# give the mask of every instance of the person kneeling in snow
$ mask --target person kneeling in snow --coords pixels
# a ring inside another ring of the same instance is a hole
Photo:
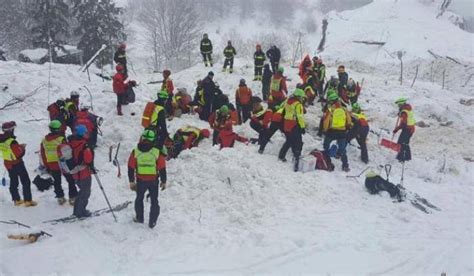
[[[251,128],[255,130],[259,134],[258,141],[259,145],[263,144],[264,138],[265,140],[265,135],[269,128],[270,124],[272,120],[273,113],[271,109],[265,109],[262,105],[262,99],[254,96],[252,99],[252,114],[250,124]]]
[[[149,219],[149,227],[154,228],[160,212],[160,208],[158,200],[159,188],[160,186],[163,191],[166,187],[167,174],[166,171],[166,162],[165,157],[159,149],[154,146],[155,134],[152,130],[145,130],[141,136],[141,140],[135,149],[131,152],[128,163],[128,173],[130,189],[136,191],[135,208],[136,216],[133,221],[139,223],[144,223],[144,205],[143,203],[145,192],[149,191],[151,203]],[[161,184],[159,184],[158,176],[161,180]]]
[[[193,147],[197,147],[200,141],[201,141],[205,138],[209,138],[210,134],[209,129],[200,129],[196,127],[190,126],[186,126],[177,130],[173,138],[174,142],[173,154],[172,154],[171,158],[176,158],[182,150],[189,149]]]

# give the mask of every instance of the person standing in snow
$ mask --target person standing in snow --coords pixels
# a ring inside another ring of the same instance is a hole
[[[28,207],[37,206],[36,202],[32,200],[31,187],[31,182],[22,157],[25,155],[25,144],[19,144],[16,139],[14,132],[16,125],[17,124],[13,121],[2,123],[2,128],[3,134],[0,134],[0,152],[4,161],[4,165],[8,172],[10,180],[10,193],[15,206],[23,206]],[[21,180],[23,195],[23,201],[18,193],[19,180]]]
[[[281,53],[279,48],[275,45],[273,45],[268,51],[267,49],[266,55],[269,59],[270,61],[273,74],[275,74],[277,71],[279,67],[280,57],[281,59]]]
[[[262,50],[260,44],[257,44],[256,47],[256,51],[254,54],[254,78],[253,80],[255,81],[262,80],[263,70],[264,64],[266,59],[265,54]]]
[[[344,65],[340,65],[337,70],[338,76],[339,81],[338,86],[339,95],[343,94],[344,92],[347,88],[347,83],[349,78],[347,72],[345,72],[345,67]]]
[[[235,96],[235,100],[237,108],[239,123],[242,124],[246,122],[250,117],[252,106],[251,100],[252,98],[252,92],[250,88],[246,85],[245,79],[241,79],[239,84],[239,88],[236,89]]]
[[[329,151],[330,145],[332,141],[336,140],[338,145],[337,156],[341,158],[343,171],[350,172],[348,160],[346,152],[347,140],[347,132],[352,126],[352,122],[351,117],[349,113],[346,108],[342,106],[339,100],[339,96],[336,94],[332,94],[328,96],[328,107],[326,111],[323,116],[323,127],[322,132],[326,134],[323,143],[324,153],[327,160],[330,161]]]
[[[233,70],[234,56],[237,54],[235,49],[232,45],[231,41],[229,39],[228,43],[223,52],[225,59],[222,72],[226,72],[227,66],[231,67],[229,69],[229,73],[233,73]]]
[[[66,99],[65,101],[65,105],[64,109],[68,112],[69,116],[69,120],[67,123],[73,133],[73,124],[76,114],[79,110],[80,100],[80,96],[78,92],[74,90],[70,92],[70,98]]]
[[[301,88],[297,88],[291,97],[289,98],[284,106],[283,126],[283,130],[286,137],[286,141],[285,142],[280,150],[278,157],[280,161],[286,162],[286,155],[287,151],[291,148],[295,160],[294,167],[295,173],[298,169],[299,165],[299,158],[300,158],[303,145],[302,136],[305,132],[306,126],[304,118],[304,109],[303,105],[305,93]]]
[[[315,79],[317,87],[317,92],[321,100],[324,96],[324,89],[323,91],[324,86],[324,82],[326,74],[326,67],[323,63],[322,58],[320,57],[315,56],[314,58],[313,56],[313,72],[316,74]]]
[[[216,86],[213,80],[214,74],[211,70],[206,77],[202,80],[202,85],[204,100],[204,106],[202,107],[202,111],[200,115],[201,119],[204,120],[208,121],[210,115],[212,111],[213,102],[214,102]]]
[[[265,64],[264,66],[263,75],[261,80],[262,84],[262,97],[264,102],[267,102],[270,92],[270,87],[272,75],[272,73],[270,69],[270,65],[269,64]]]
[[[66,173],[62,174],[59,165],[58,146],[66,142],[64,134],[61,130],[63,124],[58,120],[52,120],[49,125],[50,133],[45,136],[41,143],[40,148],[41,160],[43,165],[47,171],[53,178],[54,191],[59,205],[63,205],[66,201],[61,182],[63,174],[69,186],[69,204],[73,206],[78,193],[72,175]]]
[[[167,115],[166,113],[165,106],[169,96],[167,91],[160,91],[157,96],[158,96],[154,103],[155,107],[151,116],[151,121],[150,125],[147,129],[153,130],[157,139],[156,139],[155,143],[156,147],[162,150],[166,139],[169,137],[169,133],[167,129],[166,120]]]
[[[144,223],[144,206],[143,202],[145,194],[148,191],[149,192],[151,204],[148,224],[150,228],[154,228],[160,213],[160,208],[158,200],[159,188],[163,191],[166,187],[167,176],[166,167],[166,161],[165,157],[159,149],[154,146],[155,134],[152,130],[145,130],[142,135],[140,141],[135,149],[130,154],[128,162],[128,170],[129,186],[131,190],[136,191],[135,208],[136,217],[133,220],[138,223]],[[161,183],[158,182],[160,178]]]
[[[6,57],[4,56],[5,52],[3,49],[0,49],[0,61],[7,61]]]
[[[370,128],[367,119],[365,115],[362,111],[360,105],[357,103],[353,103],[352,106],[351,116],[352,116],[353,127],[349,130],[348,135],[347,141],[349,144],[351,140],[355,138],[360,146],[361,154],[361,161],[367,164],[369,161],[366,141]]]
[[[203,58],[204,63],[207,68],[208,65],[212,67],[213,66],[212,55],[213,48],[212,43],[208,37],[208,34],[205,33],[200,43],[200,51]]]
[[[114,60],[117,66],[119,64],[123,66],[123,73],[127,79],[128,75],[127,63],[126,52],[126,44],[124,43],[120,43],[115,53],[114,54]]]
[[[399,152],[396,157],[398,161],[403,162],[411,160],[411,150],[409,144],[411,138],[415,131],[415,127],[416,121],[414,117],[414,113],[411,105],[407,103],[407,98],[398,98],[395,103],[399,109],[397,125],[393,131],[394,136],[399,130],[403,130],[402,131],[398,139],[398,143],[401,147]]]
[[[125,72],[124,66],[120,64],[118,64],[117,66],[116,64],[116,69],[117,73],[113,76],[113,91],[117,96],[117,115],[121,116],[123,115],[122,110],[122,105],[124,104],[128,104],[127,97],[127,91],[137,84],[134,80],[129,80],[126,75]]]
[[[278,108],[279,105],[285,101],[287,93],[288,93],[287,88],[286,79],[283,75],[284,71],[284,67],[279,67],[277,73],[274,74],[271,79],[270,94],[268,101],[268,104],[270,108]]]
[[[79,190],[79,192],[74,203],[73,215],[79,218],[91,216],[91,212],[86,209],[91,193],[91,175],[96,172],[93,168],[94,155],[93,151],[89,146],[87,142],[88,131],[86,126],[82,125],[77,125],[73,134],[68,137],[68,144],[72,149],[72,159],[77,168],[81,168],[77,172],[72,175]]]
[[[271,121],[273,114],[272,110],[264,108],[262,104],[262,100],[258,97],[252,97],[252,114],[250,124],[251,128],[255,130],[259,134],[258,139],[259,146],[263,143],[267,131],[268,131]]]
[[[162,74],[163,78],[162,86],[161,87],[161,91],[166,91],[168,94],[168,98],[165,105],[166,112],[168,117],[172,117],[173,114],[172,109],[172,101],[174,94],[174,86],[173,82],[170,77],[171,73],[171,71],[167,69],[165,69]]]

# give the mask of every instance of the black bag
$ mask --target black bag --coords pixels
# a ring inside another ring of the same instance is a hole
[[[392,183],[384,179],[380,176],[376,175],[371,177],[366,177],[365,184],[366,187],[369,193],[373,194],[377,194],[381,191],[387,191],[390,195],[393,198],[397,198],[400,202],[403,198],[403,196],[401,192],[399,187]]]
[[[33,182],[36,186],[40,192],[42,192],[50,189],[50,188],[53,184],[53,179],[50,177],[46,179],[43,178],[39,175],[38,175],[34,178]]]
[[[130,85],[126,92],[125,99],[128,103],[134,103],[135,101],[135,92],[134,92],[132,87]]]

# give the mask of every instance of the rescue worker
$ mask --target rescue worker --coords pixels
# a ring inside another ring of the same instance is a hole
[[[210,134],[209,129],[200,129],[196,127],[192,126],[186,126],[177,130],[173,137],[174,145],[173,150],[173,154],[172,158],[176,158],[180,154],[182,150],[190,149],[193,147],[197,147],[200,142],[205,138],[209,138]]]
[[[315,80],[315,76],[314,72],[310,69],[309,68],[306,74],[306,82],[302,85],[302,89],[304,90],[306,96],[305,100],[305,104],[309,105],[313,105],[315,100],[316,94],[315,90],[317,89],[317,84]]]
[[[273,109],[275,107],[280,105],[286,98],[287,92],[288,94],[287,88],[286,79],[283,75],[284,69],[283,67],[279,67],[277,73],[272,76],[270,90],[270,95],[268,101],[269,107]]]
[[[82,169],[72,175],[79,190],[79,192],[74,203],[73,215],[79,218],[91,216],[91,212],[86,209],[91,193],[91,175],[96,172],[93,168],[94,155],[93,150],[88,146],[87,139],[88,131],[86,126],[82,125],[76,125],[74,134],[68,137],[69,142],[68,143],[71,147],[73,151],[73,157],[74,163]]]
[[[149,128],[154,131],[156,139],[155,144],[158,149],[163,150],[163,146],[166,139],[169,135],[167,128],[166,121],[166,114],[165,105],[167,101],[169,96],[167,91],[160,91],[157,96],[158,96],[154,103],[155,104],[155,108],[151,116],[151,122]]]
[[[265,133],[264,137],[262,138],[263,142],[260,142],[260,146],[258,152],[258,153],[263,154],[265,148],[268,143],[273,135],[279,130],[283,131],[283,116],[284,114],[286,101],[285,101],[276,109],[271,109],[273,113],[272,116],[270,126],[268,130]]]
[[[266,55],[269,59],[270,61],[273,74],[275,74],[277,71],[279,67],[279,62],[281,57],[281,53],[279,48],[275,45],[273,45],[268,51],[267,49]]]
[[[235,49],[232,45],[231,41],[229,39],[228,43],[223,52],[225,59],[222,72],[226,72],[227,68],[227,66],[230,66],[229,71],[229,73],[233,73],[233,70],[234,56],[237,54]]]
[[[200,50],[202,57],[203,55],[203,60],[206,67],[208,66],[208,65],[212,67],[213,66],[212,55],[213,48],[212,43],[208,37],[208,34],[205,33],[200,43]]]
[[[114,54],[114,60],[117,66],[119,64],[123,66],[123,73],[125,76],[125,80],[128,76],[127,64],[126,51],[126,44],[124,43],[120,43],[115,53]]]
[[[313,56],[313,71],[315,74],[315,80],[317,87],[317,92],[320,98],[320,99],[324,97],[324,91],[323,89],[324,85],[324,81],[326,73],[326,67],[323,63],[322,58],[320,57],[315,56],[314,58]]]
[[[128,104],[127,95],[127,93],[128,89],[132,89],[132,87],[136,86],[136,82],[128,79],[125,73],[125,68],[122,64],[118,64],[117,66],[116,64],[116,73],[113,77],[113,92],[116,94],[117,98],[117,115],[121,116],[123,115],[122,110],[122,105]]]
[[[350,170],[349,167],[348,160],[346,152],[347,138],[347,132],[352,126],[352,122],[351,117],[348,111],[340,104],[339,97],[335,94],[331,94],[328,98],[328,102],[329,106],[323,116],[323,132],[325,133],[325,137],[323,143],[324,153],[326,158],[330,161],[329,150],[331,142],[335,140],[337,141],[338,149],[336,155],[337,159],[341,158],[342,164],[342,169],[347,172]]]
[[[213,145],[214,145],[218,144],[218,140],[219,132],[226,129],[227,130],[232,130],[232,125],[233,125],[231,117],[229,110],[229,107],[226,105],[222,105],[217,111],[213,112],[209,118],[209,122],[210,126],[213,130]]]
[[[239,83],[239,88],[236,89],[235,96],[235,100],[237,108],[238,115],[239,121],[240,124],[245,123],[250,117],[252,109],[252,105],[251,101],[252,97],[252,92],[250,88],[246,85],[245,79],[241,79]]]
[[[202,113],[200,115],[201,119],[204,120],[208,121],[209,117],[212,112],[212,108],[215,96],[215,92],[216,88],[215,84],[213,80],[214,74],[211,70],[206,77],[202,80],[202,84],[204,99],[204,105],[202,109]]]
[[[338,90],[340,95],[341,93],[341,91],[347,89],[347,83],[349,78],[347,72],[345,72],[345,67],[344,65],[340,65],[337,70],[339,83],[338,86]]]
[[[393,131],[394,136],[399,130],[402,130],[400,135],[398,139],[398,144],[400,144],[400,150],[396,157],[398,161],[403,162],[411,160],[411,150],[409,144],[411,138],[415,131],[415,127],[416,121],[414,117],[414,113],[411,105],[406,102],[409,101],[405,98],[398,98],[395,103],[399,109],[397,125]]]
[[[260,43],[256,45],[256,50],[254,54],[254,79],[252,80],[256,81],[260,80],[261,82],[263,75],[263,69],[266,58],[265,55],[266,54],[262,51]]]
[[[136,148],[130,154],[128,162],[128,170],[129,186],[132,191],[136,191],[135,208],[135,215],[134,222],[139,223],[144,223],[144,206],[143,202],[145,194],[148,190],[151,203],[148,225],[152,230],[156,225],[160,212],[160,208],[158,200],[159,188],[163,191],[166,187],[167,176],[165,155],[160,150],[154,146],[155,134],[152,130],[145,130],[142,135],[141,139]],[[158,183],[160,179],[162,183]]]
[[[69,120],[67,123],[73,133],[74,128],[73,124],[76,114],[79,110],[80,102],[80,96],[78,92],[76,91],[71,91],[69,99],[66,99],[64,109],[68,112],[69,116]]]
[[[166,91],[168,94],[168,98],[166,102],[165,107],[167,115],[167,117],[172,117],[173,114],[172,109],[172,101],[174,94],[174,87],[173,82],[170,78],[171,72],[170,70],[165,69],[162,74],[163,78],[162,86],[161,87],[161,91]]]
[[[349,131],[347,141],[349,144],[352,139],[356,139],[360,147],[361,153],[361,161],[367,164],[369,161],[366,141],[369,131],[369,125],[367,119],[365,115],[362,111],[360,105],[357,103],[353,103],[352,106],[351,116],[352,116],[353,127]]]
[[[59,205],[63,205],[66,201],[62,185],[62,176],[63,174],[68,184],[69,196],[69,204],[74,206],[75,199],[78,193],[72,175],[66,173],[62,174],[59,165],[58,146],[66,142],[64,134],[61,130],[62,124],[59,120],[52,120],[49,124],[50,133],[45,136],[40,145],[40,151],[42,164],[53,178],[54,191]]]
[[[92,149],[96,148],[98,132],[98,128],[101,122],[102,122],[102,118],[101,118],[94,114],[90,112],[88,107],[84,106],[76,113],[76,114],[73,125],[75,127],[79,125],[83,125],[87,128],[88,140],[87,142],[89,147]]]
[[[302,139],[302,135],[305,134],[306,126],[304,118],[304,110],[303,105],[305,94],[302,89],[297,88],[291,97],[289,98],[284,106],[283,125],[283,130],[286,138],[285,142],[280,150],[278,157],[280,161],[286,162],[286,155],[287,151],[291,148],[295,160],[294,167],[294,172],[298,171],[299,161],[301,154],[303,144]]]
[[[298,74],[300,77],[302,81],[302,83],[306,83],[306,80],[310,72],[308,71],[312,70],[312,62],[309,56],[310,55],[306,55],[302,61],[299,66],[299,70]]]
[[[64,99],[59,99],[54,103],[49,105],[47,109],[49,114],[50,121],[57,120],[61,122],[61,132],[64,136],[67,126],[66,124],[69,122],[70,118],[69,119],[69,114],[65,109],[65,103]]]
[[[267,102],[269,97],[270,91],[271,81],[272,77],[272,73],[270,69],[270,65],[269,64],[265,64],[264,67],[262,79],[262,97],[264,102]]]
[[[258,97],[252,97],[252,114],[250,124],[251,128],[255,130],[259,134],[258,139],[259,146],[263,143],[266,133],[268,130],[272,119],[273,113],[271,109],[264,108],[262,104],[262,100]]]
[[[10,184],[9,190],[15,206],[23,206],[28,207],[37,206],[36,202],[32,200],[31,187],[31,182],[22,157],[25,155],[25,150],[26,144],[19,144],[16,139],[14,132],[16,125],[17,124],[13,121],[2,123],[2,134],[0,134],[0,152],[4,161],[4,165],[9,174]],[[22,185],[23,199],[22,200],[18,191],[19,181],[20,180]]]
[[[191,103],[192,107],[193,105],[193,110],[199,114],[199,119],[202,120],[207,121],[207,118],[204,117],[204,114],[203,109],[205,105],[204,89],[202,85],[202,81],[198,79],[193,100]]]
[[[186,114],[191,112],[191,96],[187,93],[186,88],[177,88],[177,93],[173,96],[172,103],[173,116],[179,117],[183,114]]]
[[[349,78],[347,85],[347,96],[350,103],[357,103],[358,99],[359,96],[361,91],[361,87],[359,83],[357,81],[357,83],[351,78]]]

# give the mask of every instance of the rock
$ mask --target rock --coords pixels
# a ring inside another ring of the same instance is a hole
[[[446,126],[444,127],[448,126],[451,126],[453,123],[453,121],[445,121],[447,122],[442,122],[441,121],[440,126]]]

